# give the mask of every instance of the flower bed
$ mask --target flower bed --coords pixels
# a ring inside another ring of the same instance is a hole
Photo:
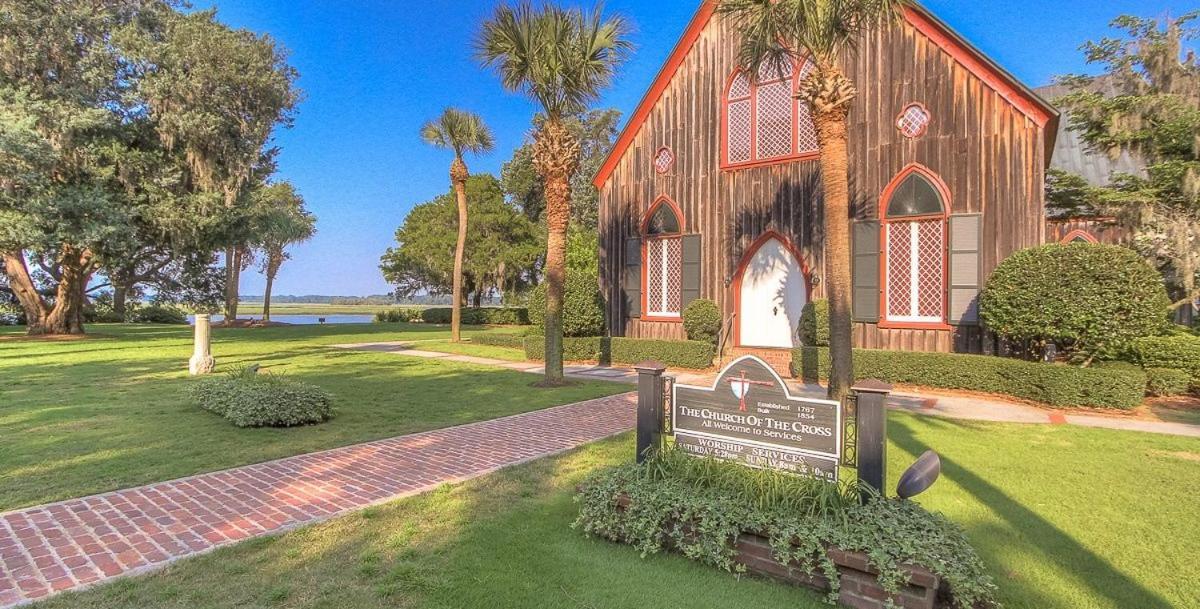
[[[889,600],[898,607],[953,607],[971,609],[993,605],[995,586],[961,529],[939,515],[928,512],[912,501],[876,499],[860,505],[855,488],[798,478],[776,472],[748,469],[737,465],[693,458],[670,451],[641,466],[630,464],[596,473],[581,485],[577,497],[581,512],[574,526],[589,534],[632,545],[644,555],[669,550],[734,573],[752,572],[825,591],[829,602],[870,609],[887,607]]]

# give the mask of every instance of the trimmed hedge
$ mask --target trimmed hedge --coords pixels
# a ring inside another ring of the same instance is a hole
[[[1200,382],[1200,337],[1188,333],[1168,336],[1157,336],[1140,338],[1133,341],[1130,351],[1132,361],[1146,368],[1168,368],[1186,371],[1191,374],[1194,380]]]
[[[462,313],[462,324],[467,325],[530,325],[528,310],[524,308],[463,308]],[[378,323],[412,323],[451,324],[452,308],[441,307],[424,309],[413,307],[403,307],[378,312],[374,320]]]
[[[328,420],[334,416],[332,396],[319,387],[268,373],[257,374],[248,369],[231,375],[206,378],[187,389],[188,397],[203,408],[223,417],[238,427],[291,427],[320,423]]]
[[[992,356],[938,353],[903,352],[855,349],[854,354],[854,375],[856,380],[872,378],[894,383],[1002,394],[1056,406],[1131,409],[1140,405],[1145,395],[1148,377],[1144,371],[1132,365],[1115,363],[1089,368],[1033,362]],[[792,374],[807,381],[828,378],[830,363],[829,352],[827,348],[804,347],[793,350]]]
[[[827,300],[817,300],[809,302],[803,309],[799,323],[799,334],[802,345],[812,347],[828,347],[830,343],[829,307]]]
[[[1186,371],[1172,368],[1148,368],[1145,370],[1147,377],[1147,394],[1156,397],[1168,397],[1182,395],[1189,392],[1193,384],[1191,374]]]
[[[612,337],[588,337],[584,338],[564,338],[564,361],[594,361],[604,364],[634,364],[650,360],[656,360],[673,367],[696,369],[705,369],[711,367],[716,352],[712,343],[697,341],[677,341]],[[524,345],[526,356],[529,360],[540,361],[545,360],[544,336],[531,336],[526,338]]]
[[[151,305],[134,309],[130,316],[131,322],[136,323],[180,325],[185,325],[189,323],[185,312],[174,307],[158,305]]]
[[[980,298],[980,313],[985,326],[999,335],[1020,344],[1054,342],[1066,353],[1083,358],[1115,359],[1125,352],[1136,338],[1160,333],[1166,326],[1169,301],[1161,275],[1137,253],[1125,247],[1093,244],[1052,244],[1022,250],[1004,260],[989,278]]]
[[[689,340],[717,344],[721,330],[722,323],[721,312],[713,301],[705,299],[698,299],[689,304],[684,311],[682,317],[685,332]]]
[[[470,341],[474,344],[517,349],[524,349],[525,336],[506,334],[481,334],[472,337]]]

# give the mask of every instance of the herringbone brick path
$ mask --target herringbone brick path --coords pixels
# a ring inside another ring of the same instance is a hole
[[[0,609],[11,607],[113,578],[158,568],[174,560],[254,537],[308,524],[393,499],[419,493],[445,483],[465,480],[522,462],[554,454],[628,430],[636,423],[636,398],[623,395],[451,428],[420,433],[136,488],[0,514]]]

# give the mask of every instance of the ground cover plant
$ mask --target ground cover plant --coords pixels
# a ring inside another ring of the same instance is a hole
[[[205,378],[187,388],[187,396],[202,408],[223,417],[238,427],[291,427],[322,423],[334,417],[333,396],[319,387],[272,373],[259,373],[253,366],[223,375]]]
[[[196,407],[181,395],[195,381],[187,376],[187,363],[192,351],[191,328],[170,326],[96,325],[89,339],[69,341],[27,340],[21,328],[0,328],[0,511],[366,441],[503,416],[628,391],[628,387],[614,383],[582,382],[554,390],[530,389],[535,375],[489,367],[330,348],[335,344],[449,339],[447,328],[427,325],[363,325],[215,329],[213,349],[219,373],[260,363],[262,370],[318,386],[338,397],[338,417],[322,425],[287,429],[240,429]],[[468,339],[482,330],[467,328]]]
[[[589,537],[569,527],[580,512],[573,500],[576,486],[594,471],[630,462],[635,451],[632,433],[551,459],[546,459],[276,537],[253,541],[177,564],[158,574],[130,579],[34,605],[34,609],[232,609],[394,609],[398,607],[645,609],[648,600],[661,609],[725,609],[732,607],[815,609],[826,607],[821,594],[748,577],[739,578],[671,553],[641,558],[634,548]],[[943,478],[917,502],[961,525],[998,587],[997,600],[1008,609],[1169,609],[1200,606],[1200,573],[1186,567],[1186,557],[1200,555],[1199,510],[1190,491],[1200,484],[1196,439],[1074,427],[991,424],[894,413],[889,418],[889,486],[918,455],[931,447],[943,455]]]
[[[855,486],[799,478],[779,472],[749,469],[736,464],[693,458],[679,451],[667,450],[649,459],[644,465],[628,464],[598,472],[582,484],[577,498],[581,512],[574,525],[587,533],[633,545],[645,556],[676,548],[689,558],[732,572],[742,572],[733,542],[744,532],[768,537],[775,560],[782,564],[793,564],[810,576],[824,576],[832,583],[827,599],[833,605],[839,598],[839,570],[826,551],[830,548],[864,553],[877,573],[881,587],[897,595],[908,580],[902,565],[918,565],[936,573],[948,585],[956,606],[965,609],[994,606],[995,585],[960,528],[939,515],[928,512],[914,502],[876,498],[860,505]]]

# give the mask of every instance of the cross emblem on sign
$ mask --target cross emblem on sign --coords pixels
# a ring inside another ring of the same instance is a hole
[[[739,378],[734,378],[728,379],[733,395],[739,399],[739,411],[743,412],[747,412],[746,398],[752,385],[769,386],[773,386],[771,382],[754,381],[747,379],[744,371],[742,371]]]

